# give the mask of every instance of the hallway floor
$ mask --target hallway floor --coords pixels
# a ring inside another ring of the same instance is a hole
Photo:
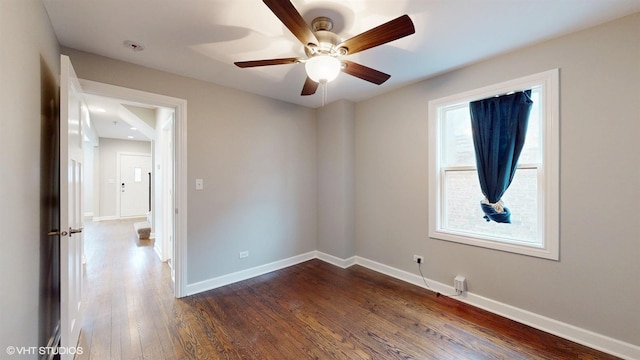
[[[169,279],[170,270],[167,264],[160,261],[153,248],[153,240],[138,240],[135,235],[133,223],[141,220],[139,219],[85,223],[85,252],[87,260],[83,293],[84,317],[80,339],[80,345],[86,351],[76,359],[175,359],[173,347],[167,324],[170,315],[165,312],[180,304],[174,299]]]

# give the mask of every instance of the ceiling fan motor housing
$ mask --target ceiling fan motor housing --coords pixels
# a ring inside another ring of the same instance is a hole
[[[311,25],[314,32],[316,31],[323,30],[329,31],[332,30],[333,26],[333,20],[327,17],[317,17],[312,20],[312,21]]]
[[[311,23],[314,34],[319,42],[318,46],[305,46],[305,52],[308,57],[310,57],[321,54],[335,56],[341,55],[336,46],[342,41],[336,34],[330,31],[333,27],[333,21],[327,17],[317,17]]]

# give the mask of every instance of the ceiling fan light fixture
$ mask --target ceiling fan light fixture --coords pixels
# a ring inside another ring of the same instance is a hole
[[[341,71],[348,75],[379,85],[389,79],[391,75],[345,59],[338,59],[344,56],[353,54],[394,41],[415,33],[415,27],[410,17],[406,14],[354,36],[346,40],[341,40],[334,31],[333,21],[327,17],[315,17],[310,26],[294,6],[290,0],[262,0],[266,5],[283,24],[303,45],[306,58],[287,58],[256,60],[233,62],[237,67],[244,68],[286,64],[304,63],[307,76],[300,95],[306,96],[315,94],[320,84],[325,84],[335,79]],[[323,104],[326,99],[326,92],[327,86],[323,86],[324,97]]]
[[[338,75],[341,69],[341,62],[336,57],[328,55],[318,55],[308,59],[305,63],[305,69],[308,77],[312,80],[318,83],[327,83],[333,81]]]

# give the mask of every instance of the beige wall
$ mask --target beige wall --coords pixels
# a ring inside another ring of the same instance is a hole
[[[640,312],[637,307],[640,296],[640,244],[638,226],[640,222],[640,164],[638,160],[640,131],[640,13],[620,20],[497,57],[357,104],[356,109],[356,225],[358,255],[408,272],[417,272],[411,254],[425,255],[424,276],[450,285],[457,274],[466,276],[473,293],[640,346]],[[554,68],[560,68],[561,106],[560,261],[551,261],[428,238],[428,154],[427,107],[430,100]]]
[[[55,88],[59,83],[60,62],[58,45],[43,5],[37,0],[0,1],[0,85],[0,108],[2,112],[0,123],[0,139],[3,149],[0,153],[1,184],[0,189],[0,224],[3,231],[0,237],[0,262],[2,266],[0,287],[3,291],[0,301],[1,316],[0,327],[0,348],[4,358],[6,346],[38,346],[39,327],[40,283],[40,244],[42,232],[39,219],[41,205],[40,188],[41,91],[43,76],[50,77]]]
[[[65,48],[64,53],[69,55],[80,78],[186,99],[188,103],[188,209],[187,280],[190,284],[295,256],[315,249],[316,235],[316,127],[314,110],[196,80]],[[195,191],[195,178],[204,178],[204,191]],[[239,260],[239,251],[250,251],[250,257]]]

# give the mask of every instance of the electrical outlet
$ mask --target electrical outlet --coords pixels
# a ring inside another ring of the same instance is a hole
[[[414,253],[413,257],[413,261],[420,264],[424,263],[424,257],[419,255],[415,255]]]
[[[249,256],[249,252],[247,251],[243,251],[239,253],[239,258],[247,258]]]
[[[467,282],[465,277],[459,275],[455,277],[454,282],[454,288],[459,295],[463,292],[467,291]]]

